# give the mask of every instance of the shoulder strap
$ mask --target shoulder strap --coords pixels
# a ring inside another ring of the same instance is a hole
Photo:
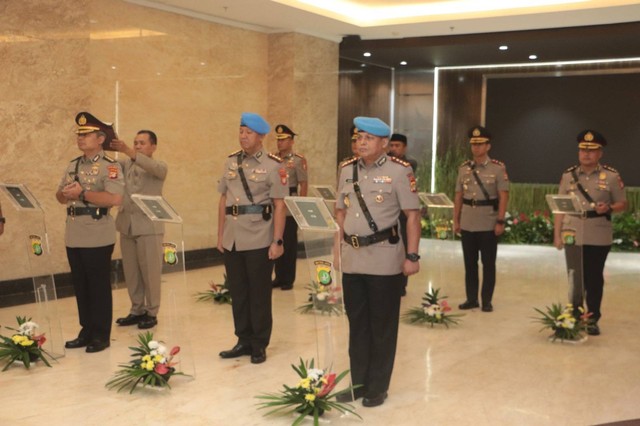
[[[242,151],[236,155],[236,159],[238,170],[245,193],[247,197],[252,204],[254,204],[253,197],[250,191],[242,166]]]
[[[371,215],[371,214],[365,202],[360,189],[358,181],[358,166],[357,161],[353,166],[353,184],[359,204],[367,221],[370,228],[374,233],[378,231],[378,227]]]

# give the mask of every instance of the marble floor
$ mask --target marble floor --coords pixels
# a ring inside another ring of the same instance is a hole
[[[562,254],[551,247],[499,246],[498,277],[493,313],[484,313],[478,309],[466,312],[459,325],[447,329],[401,324],[395,368],[387,402],[378,408],[363,408],[358,400],[355,405],[362,419],[327,412],[322,424],[414,425],[592,425],[640,418],[640,333],[632,327],[638,326],[640,265],[637,254],[611,254],[607,264],[601,336],[591,337],[583,344],[551,343],[532,318],[537,316],[533,309],[566,299],[566,284]],[[334,365],[343,366],[346,362],[346,326],[344,318],[329,319],[296,313],[293,309],[307,301],[305,260],[299,260],[298,282],[292,292],[274,291],[274,330],[266,364],[252,365],[247,357],[222,361],[217,354],[235,343],[230,306],[196,302],[193,293],[206,290],[210,281],[222,282],[223,267],[215,267],[164,276],[166,288],[184,288],[189,297],[166,297],[156,334],[166,336],[167,345],[181,344],[184,371],[195,374],[194,378],[173,377],[171,391],[140,390],[132,394],[110,391],[103,386],[121,362],[126,362],[137,335],[137,328],[113,326],[111,348],[91,355],[81,350],[68,350],[50,369],[40,363],[29,370],[17,365],[0,374],[0,425],[291,425],[293,417],[265,417],[256,408],[256,395],[279,390],[283,384],[296,385],[297,377],[289,365],[301,358],[311,358],[333,346]],[[429,283],[447,296],[453,306],[464,300],[462,256],[458,242],[421,241],[421,273],[411,278],[408,294],[402,301],[402,311],[418,305]],[[75,299],[68,298],[57,301],[63,339],[72,339],[78,333]],[[0,324],[12,324],[16,315],[36,315],[35,304],[0,309]],[[129,302],[126,289],[114,290],[114,317],[127,315]]]

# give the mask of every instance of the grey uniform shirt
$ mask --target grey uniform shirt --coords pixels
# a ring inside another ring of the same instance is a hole
[[[120,195],[124,195],[124,181],[121,166],[113,159],[105,155],[104,151],[100,151],[94,158],[79,157],[71,161],[68,165],[58,187],[58,191],[75,180],[76,176],[83,189],[87,191],[106,192]],[[97,220],[93,219],[90,215],[74,216],[76,217],[67,216],[65,234],[65,246],[75,248],[101,247],[114,244],[116,239],[114,219],[108,214]],[[75,200],[67,202],[67,207],[74,206],[80,208],[90,207],[100,208],[90,203]]]
[[[575,194],[579,199],[585,211],[595,210],[595,206],[591,205],[577,187],[577,183],[573,177],[572,170],[576,173],[579,182],[595,203],[601,202],[610,204],[626,200],[624,185],[618,172],[609,166],[598,165],[594,171],[588,174],[584,173],[579,166],[573,166],[563,173],[559,187],[559,194]],[[603,216],[591,218],[583,218],[579,216],[566,214],[563,219],[562,230],[576,232],[576,245],[612,245],[612,223]]]
[[[268,153],[263,149],[248,157],[241,151],[231,154],[226,160],[224,166],[224,172],[218,183],[218,192],[226,195],[226,206],[229,207],[234,205],[245,206],[252,204],[246,195],[238,169],[237,159],[241,154],[241,162],[243,170],[254,204],[262,205],[267,204],[272,204],[272,199],[282,199],[289,194],[289,185],[286,172],[281,159]],[[227,250],[232,250],[233,246],[239,251],[244,251],[267,247],[273,242],[273,211],[270,219],[265,221],[261,213],[244,214],[236,216],[226,215],[223,232],[223,247]]]
[[[380,157],[373,165],[366,167],[362,159],[349,160],[342,164],[339,176],[336,208],[345,209],[344,232],[349,235],[367,236],[373,234],[362,211],[355,192],[353,182],[353,167],[358,167],[358,178],[362,196],[380,232],[397,224],[401,210],[420,209],[420,203],[417,195],[415,179],[411,167],[408,163],[393,159],[385,154]],[[355,248],[342,240],[342,270],[347,273],[379,275],[394,275],[402,273],[402,266],[405,259],[404,244],[400,241],[394,245],[385,240],[365,247]]]
[[[132,194],[155,195],[162,195],[162,189],[168,170],[167,164],[161,161],[156,160],[138,152],[134,161],[128,157],[120,162],[123,170],[125,181],[125,195],[116,220],[116,228],[119,232],[131,236],[164,234],[164,224],[160,222],[154,222],[139,208],[131,198]]]
[[[305,182],[308,180],[306,159],[302,155],[295,153],[291,153],[282,157],[281,157],[286,170],[291,191],[295,190],[296,195],[298,190],[298,184],[301,182]],[[292,192],[291,195],[295,195]]]
[[[457,192],[462,192],[463,199],[480,201],[487,200],[481,188],[473,174],[475,169],[477,174],[488,194],[490,199],[498,199],[500,191],[509,191],[509,181],[505,165],[499,161],[488,158],[484,164],[477,165],[471,160],[465,162],[459,167],[455,190]],[[462,206],[460,224],[462,230],[474,232],[489,231],[494,230],[497,219],[497,210],[492,206],[474,206],[463,204]]]

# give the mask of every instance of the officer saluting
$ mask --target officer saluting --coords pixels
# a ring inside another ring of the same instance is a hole
[[[294,196],[307,196],[308,188],[307,161],[301,154],[293,152],[294,138],[296,135],[290,128],[283,124],[276,125],[276,137],[278,149],[278,156],[282,159],[287,171],[289,186],[289,195]],[[292,290],[296,275],[297,248],[298,242],[297,233],[298,227],[294,218],[287,212],[285,228],[283,237],[284,243],[284,254],[275,261],[275,279],[273,283],[273,287],[279,287],[283,290]]]
[[[600,307],[602,299],[604,283],[603,270],[612,242],[612,231],[611,214],[625,211],[627,204],[623,182],[619,174],[615,169],[599,163],[607,142],[603,135],[594,130],[583,130],[577,137],[579,152],[579,164],[569,168],[563,173],[559,188],[559,194],[576,194],[586,212],[583,217],[572,215],[555,215],[554,220],[554,245],[559,249],[565,248],[567,269],[574,272],[570,300],[576,309],[575,316],[579,315],[578,308],[583,305],[583,283],[588,311],[592,313],[591,323],[587,329],[589,335],[600,335],[600,330],[597,323],[601,316]]]
[[[489,158],[488,153],[491,148],[491,135],[485,127],[475,126],[469,132],[469,138],[473,159],[462,164],[458,171],[454,202],[454,233],[460,233],[464,257],[466,301],[459,305],[459,309],[470,309],[479,307],[478,298],[479,281],[478,272],[478,253],[483,263],[482,298],[482,312],[493,312],[492,300],[496,276],[496,261],[498,237],[504,232],[506,208],[508,201],[509,180],[503,163]]]
[[[114,220],[109,213],[109,207],[121,205],[124,192],[124,182],[121,166],[113,159],[105,155],[103,147],[116,137],[112,125],[103,122],[87,112],[81,112],[76,116],[77,130],[77,146],[84,154],[71,161],[67,167],[58,188],[56,195],[58,202],[67,206],[65,242],[78,309],[81,331],[76,339],[66,342],[65,347],[70,348],[86,347],[86,352],[99,352],[110,346],[110,338],[112,315],[112,297],[110,281],[111,258],[116,237]]]
[[[219,353],[221,358],[232,358],[251,354],[251,362],[257,364],[266,361],[266,348],[269,344],[272,328],[271,276],[273,269],[273,260],[283,255],[283,235],[286,213],[286,209],[283,198],[289,194],[287,174],[280,158],[266,152],[263,146],[263,139],[270,129],[269,124],[258,114],[244,112],[241,118],[239,140],[242,149],[231,154],[225,162],[223,175],[218,184],[218,190],[221,194],[218,213],[218,250],[223,253],[227,280],[232,298],[232,307],[237,344],[231,349]]]
[[[410,164],[385,154],[389,139],[390,127],[378,118],[358,117],[353,120],[358,130],[357,144],[359,157],[355,157],[342,163],[338,183],[338,195],[336,205],[336,220],[340,227],[344,297],[350,332],[349,348],[352,382],[363,386],[355,390],[354,398],[364,397],[363,406],[371,407],[383,404],[386,398],[395,359],[403,275],[411,275],[419,272],[418,251],[420,234],[419,203],[415,179]],[[401,210],[407,215],[407,256],[399,235],[398,221]],[[339,400],[346,401],[351,397],[346,394]]]

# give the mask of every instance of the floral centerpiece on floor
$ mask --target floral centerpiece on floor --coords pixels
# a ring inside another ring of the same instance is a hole
[[[18,325],[17,329],[6,327],[6,328],[15,332],[11,337],[7,337],[0,335],[0,360],[7,362],[2,371],[6,371],[10,365],[16,361],[21,361],[28,370],[32,362],[42,360],[47,367],[52,367],[45,356],[53,358],[50,354],[45,351],[42,347],[46,340],[44,334],[37,335],[38,324],[25,317],[16,317]]]
[[[223,284],[217,284],[212,281],[209,283],[210,289],[204,292],[200,292],[196,294],[197,301],[212,301],[219,304],[232,304],[231,294],[227,285],[227,279],[225,273]]]
[[[292,413],[300,413],[291,425],[298,425],[305,420],[306,416],[313,416],[314,425],[319,426],[319,416],[334,409],[344,414],[351,413],[361,419],[352,405],[337,402],[334,397],[351,391],[356,387],[349,387],[338,392],[332,393],[337,384],[349,373],[348,369],[338,375],[321,369],[314,368],[314,360],[306,361],[300,360],[300,365],[291,365],[301,380],[294,388],[283,384],[284,389],[277,394],[264,394],[255,397],[266,401],[258,404],[260,409],[274,408],[264,415]]]
[[[575,309],[571,303],[567,304],[563,307],[560,303],[545,307],[545,311],[534,308],[542,317],[534,318],[534,320],[543,324],[543,328],[540,331],[547,329],[554,331],[549,337],[554,341],[557,339],[573,341],[579,341],[583,339],[589,325],[589,318],[592,314],[586,313],[581,306]]]
[[[329,285],[322,285],[313,280],[312,283],[305,286],[305,288],[309,290],[309,297],[308,302],[296,308],[296,311],[305,314],[314,312],[318,312],[322,314],[334,315],[340,315],[344,312],[341,291],[340,287]]]
[[[459,320],[456,318],[463,316],[463,314],[450,314],[452,309],[446,300],[447,296],[439,296],[440,289],[432,289],[426,292],[422,299],[423,301],[421,306],[412,308],[403,314],[403,318],[408,322],[412,324],[417,323],[423,323],[430,324],[432,328],[436,324],[443,324],[448,328],[450,324],[457,324]]]
[[[176,371],[174,367],[177,363],[172,362],[173,357],[180,352],[180,346],[175,346],[168,352],[167,347],[161,342],[153,340],[153,333],[147,332],[138,334],[139,347],[129,347],[133,352],[132,356],[134,359],[127,364],[120,364],[121,370],[117,372],[111,380],[107,382],[105,386],[109,389],[117,389],[118,392],[129,388],[131,394],[136,389],[137,385],[161,387],[170,387],[168,382],[171,377],[175,375],[186,375]]]

